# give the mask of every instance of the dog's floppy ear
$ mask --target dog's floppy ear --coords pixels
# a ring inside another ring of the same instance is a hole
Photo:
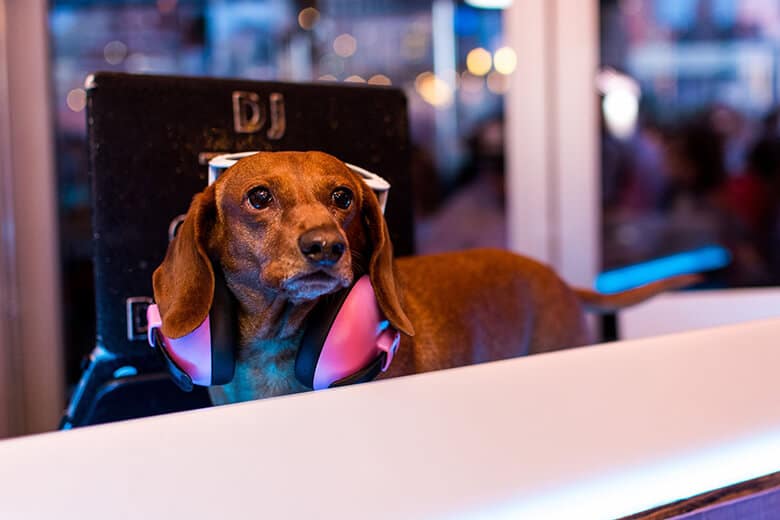
[[[155,300],[159,308],[162,320],[162,331],[165,336],[172,338],[179,338],[195,330],[207,317],[212,303],[214,291],[214,274],[212,265],[205,248],[216,217],[214,189],[212,185],[202,193],[195,196],[176,236],[169,245],[163,263],[153,272],[153,287]]]
[[[380,309],[394,328],[409,336],[414,336],[414,329],[402,307],[393,269],[393,259],[392,246],[387,227],[375,194],[365,186],[363,190],[363,216],[372,250],[369,266],[369,275]]]

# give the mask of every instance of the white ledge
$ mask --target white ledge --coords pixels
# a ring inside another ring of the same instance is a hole
[[[42,435],[0,442],[0,518],[423,518],[614,518],[780,470],[780,319],[580,349],[326,391]]]

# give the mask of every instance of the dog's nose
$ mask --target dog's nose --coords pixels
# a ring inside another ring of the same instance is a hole
[[[335,264],[342,256],[346,248],[345,242],[337,232],[319,228],[308,231],[304,233],[300,236],[298,241],[299,247],[303,255],[312,263],[323,266],[329,266]]]

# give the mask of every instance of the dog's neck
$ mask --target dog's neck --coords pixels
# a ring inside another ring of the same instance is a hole
[[[295,379],[294,364],[302,336],[304,321],[317,302],[293,302],[281,294],[254,290],[244,287],[230,287],[239,303],[238,315],[239,343],[236,355],[235,376],[229,384],[210,388],[210,394],[215,404],[223,404],[257,399],[300,392],[308,390]]]
[[[240,306],[238,316],[239,332],[242,348],[258,341],[283,341],[295,337],[303,328],[304,321],[315,305],[316,301],[300,302],[293,302],[281,294],[267,294],[259,293],[253,296],[239,298]]]

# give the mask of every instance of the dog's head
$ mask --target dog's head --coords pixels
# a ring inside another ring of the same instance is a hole
[[[181,337],[194,330],[207,316],[212,304],[214,289],[214,268],[222,268],[229,287],[243,304],[260,294],[266,300],[281,298],[294,304],[309,302],[350,285],[356,276],[368,271],[381,310],[394,327],[408,335],[413,335],[413,329],[401,306],[392,266],[392,246],[376,196],[342,161],[321,152],[262,152],[243,159],[227,170],[217,181],[195,197],[176,237],[170,244],[164,260],[153,276],[154,295],[162,316],[164,334],[169,337]]]

